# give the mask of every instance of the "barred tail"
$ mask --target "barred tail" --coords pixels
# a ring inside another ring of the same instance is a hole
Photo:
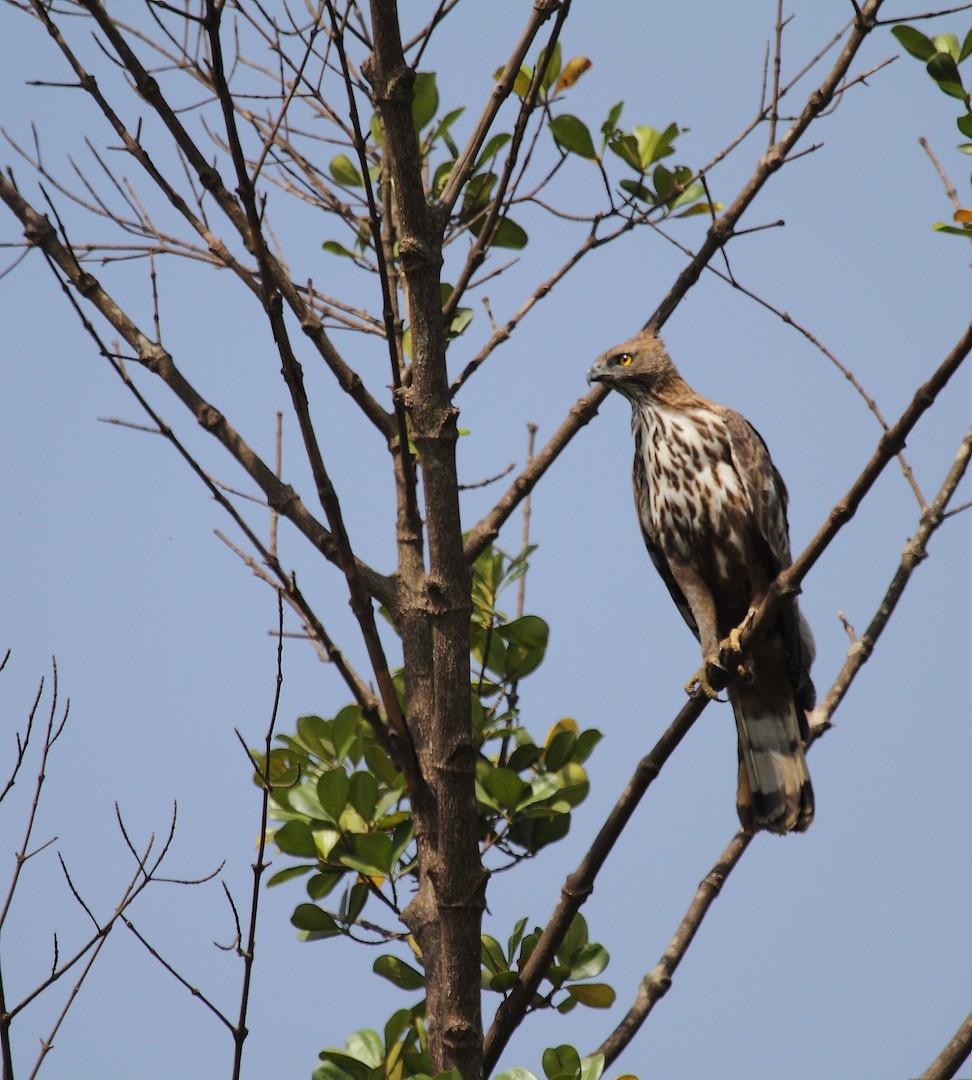
[[[785,683],[775,692],[763,682],[758,681],[754,686],[733,685],[729,693],[736,719],[740,759],[737,807],[741,823],[750,831],[762,829],[777,833],[805,830],[812,821],[814,813],[814,797],[805,759],[798,717],[791,687]]]

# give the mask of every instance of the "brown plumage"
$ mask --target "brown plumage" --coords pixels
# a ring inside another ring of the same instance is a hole
[[[706,666],[722,663],[734,650],[726,639],[762,601],[774,577],[791,563],[786,488],[761,437],[742,416],[699,395],[682,379],[657,336],[645,332],[603,354],[589,370],[588,378],[621,392],[631,403],[635,449],[633,482],[636,507],[647,550],[686,622],[701,643],[704,661],[697,680],[710,695]],[[803,749],[807,735],[806,712],[814,707],[815,693],[809,674],[814,654],[813,637],[794,600],[788,600],[773,625],[754,643],[742,678],[731,679],[728,689],[737,724],[740,763],[737,808],[744,827],[782,833],[807,829],[814,815],[813,795]]]

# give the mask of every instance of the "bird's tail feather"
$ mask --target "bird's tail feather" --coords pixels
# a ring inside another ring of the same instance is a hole
[[[796,707],[789,685],[781,686],[779,694],[769,694],[764,682],[757,686],[734,685],[729,690],[737,725],[740,761],[737,807],[742,825],[751,831],[762,829],[778,833],[805,830],[812,822],[814,811],[814,797],[805,758]]]

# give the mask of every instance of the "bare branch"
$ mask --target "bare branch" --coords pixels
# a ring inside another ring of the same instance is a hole
[[[160,345],[151,341],[102,287],[96,278],[81,267],[68,247],[60,241],[47,218],[37,213],[23,198],[9,178],[0,175],[0,197],[21,220],[29,242],[43,249],[64,276],[106,319],[135,351],[140,363],[159,377],[189,410],[200,425],[224,445],[266,494],[268,504],[290,520],[321,553],[332,562],[338,563],[338,549],[334,538],[308,511],[292,488],[278,481],[273,472],[241,437],[222,414],[199,394],[177,368],[170,353]],[[358,564],[357,572],[371,594],[383,603],[394,604],[394,584],[363,564]]]
[[[921,1075],[917,1080],[951,1080],[972,1052],[972,1013],[970,1013],[933,1063]]]

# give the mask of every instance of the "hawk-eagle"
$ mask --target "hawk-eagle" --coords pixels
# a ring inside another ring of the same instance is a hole
[[[588,379],[619,391],[631,404],[635,445],[633,483],[638,518],[648,551],[685,621],[701,643],[704,664],[690,686],[714,695],[706,674],[711,665],[726,666],[739,644],[733,632],[764,598],[772,581],[791,561],[787,516],[787,490],[760,435],[741,415],[694,392],[679,374],[659,339],[648,331],[604,353],[588,371]],[[814,656],[813,638],[794,598],[787,599],[772,625],[753,644],[747,661],[729,682],[728,693],[736,719],[740,762],[737,807],[743,827],[781,833],[806,830],[813,818],[814,800],[804,755],[808,712],[816,701],[809,670]]]

